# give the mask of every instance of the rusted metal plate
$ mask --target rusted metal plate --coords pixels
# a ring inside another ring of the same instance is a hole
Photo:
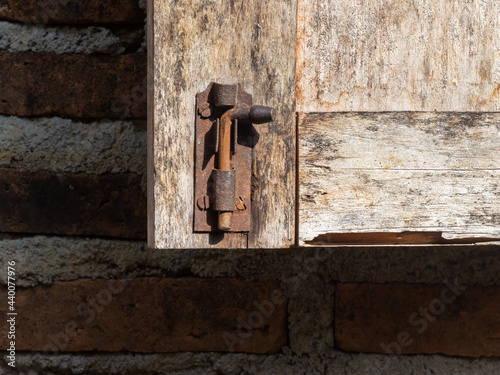
[[[214,101],[216,96],[213,88],[214,84],[212,82],[205,91],[198,93],[196,97],[195,162],[194,232],[218,232],[217,212],[213,210],[214,183],[213,176],[213,171],[216,165],[217,121],[227,108],[216,107]],[[239,120],[237,136],[237,152],[232,155],[232,167],[236,172],[236,180],[235,209],[233,214],[231,232],[249,232],[251,228],[251,179],[253,147],[259,138],[251,123]],[[244,91],[241,87],[237,87],[237,101],[252,105],[252,96]]]

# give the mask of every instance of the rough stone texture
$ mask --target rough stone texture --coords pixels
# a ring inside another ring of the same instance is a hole
[[[454,280],[447,280],[442,285],[374,284],[338,284],[336,289],[335,308],[335,340],[338,348],[352,352],[365,352],[395,354],[441,354],[476,357],[483,356],[500,356],[500,287],[471,287],[465,286]]]
[[[141,47],[139,51],[137,52],[147,52],[147,45],[148,41],[147,34],[147,17],[145,16],[144,29],[143,27],[144,33],[144,39],[141,45]],[[139,7],[143,10],[146,15],[147,12],[147,0],[139,0]]]
[[[62,118],[40,118],[28,119],[11,116],[0,116],[1,135],[0,140],[0,168],[12,168],[33,171],[42,171],[78,173],[82,172],[94,174],[130,172],[145,175],[146,163],[146,132],[141,122],[111,121],[102,120],[87,124]]]
[[[236,277],[246,280],[267,279],[280,281],[280,286],[288,300],[289,347],[296,356],[305,354],[323,356],[327,355],[333,347],[333,321],[335,281],[389,283],[393,282],[426,283],[432,284],[441,283],[446,279],[453,280],[457,277],[459,282],[466,285],[500,285],[500,255],[497,246],[445,246],[423,247],[419,246],[397,247],[358,247],[281,250],[231,250],[172,250],[166,251],[147,249],[144,242],[119,241],[38,236],[30,237],[5,236],[0,243],[0,269],[5,269],[7,260],[14,260],[18,263],[18,285],[25,287],[81,278],[179,277],[185,276],[208,277]],[[2,283],[5,283],[5,276],[2,272]]]
[[[130,54],[118,56],[92,55],[62,55],[26,52],[14,53],[2,52],[0,56],[0,92],[0,114],[27,116],[52,116],[86,118],[118,118],[122,120],[128,118],[145,118],[147,89],[146,84],[146,56],[142,54]]]
[[[3,0],[0,4],[0,19],[4,19],[19,22],[41,24],[39,25],[54,24],[94,24],[99,23],[132,24],[142,23],[145,17],[144,8],[140,6],[141,0],[41,0],[24,0],[20,2],[17,0]]]
[[[161,373],[190,374],[235,374],[271,373],[284,374],[324,373],[355,374],[407,374],[408,369],[413,369],[415,374],[427,375],[426,370],[432,369],[441,374],[492,374],[500,368],[498,360],[470,361],[437,356],[400,357],[348,355],[333,351],[332,328],[334,280],[356,281],[438,283],[457,276],[463,284],[500,285],[500,267],[498,246],[370,247],[280,250],[227,251],[223,250],[192,250],[166,251],[147,249],[144,242],[120,241],[37,236],[33,237],[4,236],[0,244],[0,268],[4,269],[6,261],[14,259],[20,264],[18,278],[20,286],[32,286],[40,283],[49,284],[57,280],[74,280],[81,277],[130,278],[145,276],[177,277],[184,276],[219,277],[238,277],[250,280],[258,278],[278,279],[288,300],[289,348],[283,349],[287,356],[270,357],[195,355],[157,356],[111,357],[98,355],[46,356],[33,364],[27,355],[25,368],[44,368],[38,373],[73,373],[77,374],[106,373],[140,374]]]
[[[389,283],[394,282],[440,284],[443,280],[458,277],[460,282],[466,285],[500,285],[500,245],[461,246],[427,246],[363,247],[339,248],[332,251],[324,264],[331,269],[332,276],[339,281],[351,282]]]
[[[144,38],[144,32],[142,29],[134,30],[125,29],[113,31],[107,28],[94,26],[86,28],[58,27],[41,27],[29,25],[24,25],[7,22],[0,22],[0,50],[11,52],[47,52],[61,54],[66,54],[77,53],[82,54],[99,53],[116,55],[128,52],[135,52],[140,48]]]
[[[83,174],[58,174],[46,172],[29,172],[7,169],[0,169],[0,232],[25,233],[41,233],[71,235],[87,235],[142,239],[146,237],[146,197],[141,188],[141,177],[134,173],[97,175]]]
[[[278,351],[286,344],[286,300],[276,285],[268,281],[246,283],[236,279],[217,279],[183,278],[177,279],[140,278],[115,280],[96,280],[82,279],[70,282],[59,282],[49,286],[42,286],[16,291],[16,350],[36,350],[48,352],[102,351],[161,352],[197,351],[231,351],[255,353],[270,353]],[[0,326],[0,346],[4,351],[10,346],[7,337],[7,325]],[[0,290],[1,299],[7,301],[7,287]],[[8,305],[3,303],[0,310],[4,316],[8,311]]]
[[[372,354],[351,354],[333,351],[327,357],[309,356],[298,357],[286,350],[282,355],[268,355],[197,353],[161,354],[137,354],[133,356],[126,354],[59,354],[23,353],[18,356],[18,366],[16,371],[8,370],[2,357],[0,373],[34,375],[76,374],[83,375],[139,375],[164,374],[187,375],[321,375],[325,374],[338,375],[427,375],[431,374],[448,375],[491,375],[500,373],[500,359],[473,359],[448,357],[436,355],[396,356],[388,356]]]
[[[158,276],[240,277],[245,279],[264,278],[278,278],[291,288],[297,288],[311,276],[319,277],[321,283],[328,283],[333,280],[345,283],[384,283],[440,284],[446,279],[458,278],[463,285],[500,286],[500,245],[466,245],[410,246],[306,248],[290,250],[254,250],[250,252],[242,250],[172,250],[166,251],[147,248],[144,241],[125,241],[91,238],[80,238],[49,236],[23,236],[2,234],[0,242],[0,269],[5,268],[7,260],[14,259],[22,264],[17,277],[19,286],[28,287],[60,281],[75,280],[79,278],[104,278]],[[5,283],[5,274],[0,273],[0,283]]]

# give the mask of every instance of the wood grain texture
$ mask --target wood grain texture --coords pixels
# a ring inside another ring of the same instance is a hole
[[[338,284],[336,291],[335,316],[335,342],[340,349],[355,352],[367,352],[389,354],[440,354],[474,357],[500,355],[500,287],[483,287],[459,285],[458,280],[445,280],[443,285],[420,285],[398,284],[381,285],[373,284]]]
[[[400,233],[408,231],[423,232],[442,232],[443,239],[456,240],[467,238],[500,238],[500,114],[486,113],[408,113],[348,113],[302,114],[299,121],[300,148],[300,171],[299,236],[301,245],[325,234],[342,233]]]
[[[496,111],[500,109],[500,2],[493,0],[472,0],[466,2],[459,0],[299,0],[298,22],[297,103],[299,111]]]
[[[149,246],[156,248],[204,248],[208,247],[237,248],[255,247],[270,248],[288,247],[294,243],[295,139],[294,119],[295,91],[296,2],[292,0],[250,1],[205,1],[199,0],[182,3],[172,0],[149,1],[148,8],[150,90],[149,95],[149,157],[148,161],[149,199]],[[253,94],[255,104],[272,106],[276,108],[276,122],[258,127],[260,138],[254,150],[253,197],[253,228],[250,234],[193,234],[193,178],[194,164],[195,94],[205,89],[211,81],[222,83],[241,83],[245,90]]]

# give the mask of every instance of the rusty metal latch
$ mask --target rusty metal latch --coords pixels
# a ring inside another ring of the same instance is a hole
[[[197,94],[196,114],[195,199],[195,210],[194,231],[199,232],[215,232],[219,231],[246,232],[251,231],[251,200],[252,150],[258,139],[258,134],[251,124],[261,124],[273,121],[273,108],[252,105],[252,96],[244,91],[239,85],[226,85],[211,83],[205,91]]]

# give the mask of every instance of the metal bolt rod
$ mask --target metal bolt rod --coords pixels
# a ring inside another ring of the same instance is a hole
[[[273,111],[270,107],[256,106],[250,107],[248,104],[240,103],[235,106],[224,113],[220,120],[218,156],[218,169],[224,171],[230,171],[232,167],[231,164],[231,129],[233,120],[249,120],[254,123],[263,123],[273,121]],[[227,231],[231,230],[232,215],[233,211],[220,211],[218,219],[218,228],[223,231]]]
[[[220,121],[218,157],[218,170],[229,171],[231,170],[231,131],[232,121],[248,113],[250,108],[247,104],[240,103],[223,114]],[[232,217],[233,211],[220,211],[218,219],[218,226],[220,230],[227,231],[231,229]]]

